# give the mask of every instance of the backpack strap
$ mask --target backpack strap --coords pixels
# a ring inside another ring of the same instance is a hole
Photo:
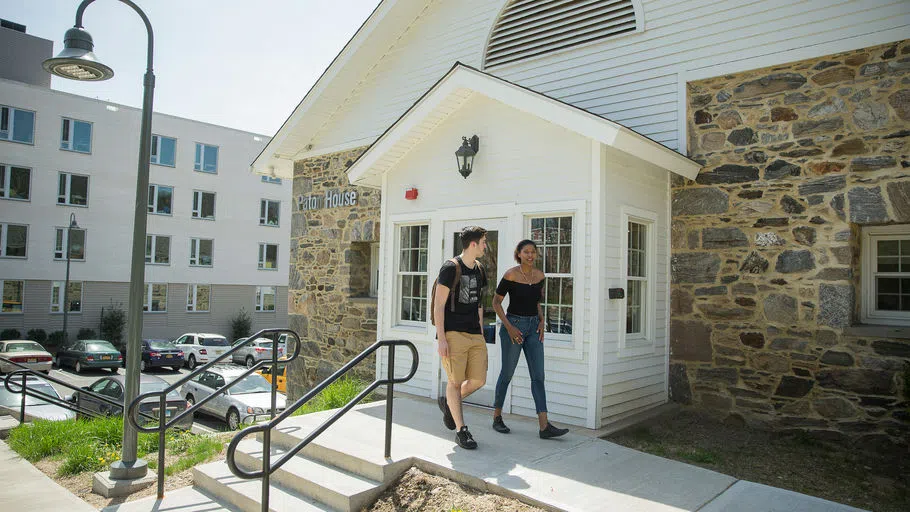
[[[455,292],[456,288],[460,286],[462,273],[461,266],[461,261],[460,257],[456,257],[448,260],[453,262],[455,266],[455,272],[454,281],[449,293],[450,311],[454,313],[455,311]]]

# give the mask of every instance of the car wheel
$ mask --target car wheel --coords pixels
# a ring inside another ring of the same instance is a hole
[[[80,362],[78,361],[77,361],[74,368],[76,373],[81,373],[82,371],[82,367]]]
[[[197,365],[197,363],[194,355],[190,355],[187,362],[187,365],[190,370],[193,370]]]
[[[181,368],[181,366],[173,366],[172,369],[175,372],[179,372]]]
[[[114,374],[118,374],[119,368],[117,367],[112,367],[114,368],[110,368],[111,373]]]
[[[253,367],[255,365],[255,361],[253,357],[251,356],[247,356],[246,361],[246,366],[248,369]]]
[[[188,394],[186,397],[187,405],[187,409],[188,409],[194,406],[196,402],[195,403],[195,398],[193,394]],[[195,410],[193,413],[193,417],[195,418],[197,414]]]
[[[142,360],[140,362],[140,370],[141,372],[145,372],[147,369],[147,365],[146,361]]]
[[[237,430],[240,425],[240,420],[239,413],[236,409],[232,407],[228,412],[226,417],[226,421],[228,426],[230,430]]]

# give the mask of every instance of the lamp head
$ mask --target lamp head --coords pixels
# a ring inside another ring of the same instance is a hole
[[[79,227],[77,223],[76,218],[74,213],[71,213],[70,219],[70,223],[69,228],[72,229],[79,229]]]
[[[462,144],[455,153],[459,168],[459,172],[466,180],[473,170],[473,160],[479,148],[479,139],[476,134],[469,139],[466,137],[462,137]]]
[[[43,61],[43,68],[50,73],[64,78],[82,81],[98,81],[110,79],[114,74],[112,69],[99,61],[93,52],[93,41],[91,36],[84,28],[74,27],[66,31],[64,38],[64,49],[55,57]]]

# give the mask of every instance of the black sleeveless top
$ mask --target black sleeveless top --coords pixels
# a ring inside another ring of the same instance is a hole
[[[509,280],[502,278],[497,287],[496,294],[502,296],[509,294],[510,299],[507,314],[522,316],[538,316],[538,304],[542,299],[543,286],[545,279],[533,284],[527,284]]]

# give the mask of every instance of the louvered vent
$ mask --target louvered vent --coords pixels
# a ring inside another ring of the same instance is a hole
[[[632,0],[513,0],[500,17],[491,35],[485,57],[485,69],[513,62],[633,31],[637,28]]]

